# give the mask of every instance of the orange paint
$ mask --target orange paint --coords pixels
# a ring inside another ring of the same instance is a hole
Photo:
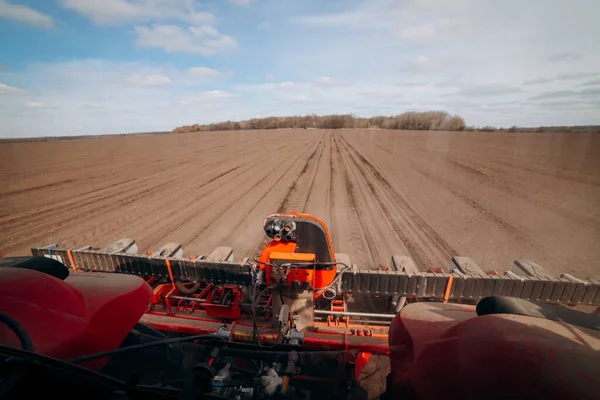
[[[297,216],[302,218],[311,219],[315,221],[321,225],[325,233],[327,239],[327,243],[332,260],[335,261],[335,253],[333,249],[331,238],[327,227],[324,222],[320,219],[312,215],[308,214],[300,214],[295,211],[290,212],[290,214],[291,215]]]
[[[77,269],[72,252],[71,250],[68,250],[67,253],[69,260],[74,272],[77,272]]]
[[[169,259],[166,259],[166,264],[170,279],[172,283],[173,287],[175,287],[175,281],[174,281],[172,269],[171,264]]]
[[[449,298],[453,281],[453,277],[451,274],[448,279],[448,281],[445,293],[443,302],[446,304]]]
[[[297,246],[295,242],[278,241],[273,240],[264,247],[259,258],[259,268],[264,270],[266,281],[270,283],[278,283],[277,277],[273,273],[272,268],[267,264],[278,259],[279,264],[287,262],[285,261],[306,263],[316,261],[314,253],[296,253],[295,251]],[[290,269],[285,282],[290,286],[294,281],[305,282],[309,282],[312,288],[318,290],[314,295],[315,299],[324,293],[323,288],[327,287],[336,277],[337,269],[335,265],[332,269],[317,269],[313,266],[306,266],[306,268],[296,268]],[[314,220],[322,227],[325,234],[330,255],[334,263],[336,261],[328,229],[322,220],[309,214],[301,214],[293,211],[288,214],[276,214],[282,217],[294,217]]]

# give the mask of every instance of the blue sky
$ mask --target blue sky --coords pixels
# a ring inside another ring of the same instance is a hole
[[[367,0],[294,1],[282,0],[40,0],[36,1],[0,0],[0,137],[18,137],[90,134],[169,130],[179,125],[280,115],[351,113],[361,116],[390,115],[409,110],[441,109],[462,115],[470,125],[513,125],[600,124],[600,3],[596,0],[502,0]]]

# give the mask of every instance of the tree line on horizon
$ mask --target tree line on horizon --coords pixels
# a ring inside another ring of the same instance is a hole
[[[343,115],[328,115],[320,116],[316,115],[256,118],[242,121],[230,121],[208,124],[200,124],[188,125],[175,128],[173,132],[177,133],[211,131],[267,129],[292,128],[317,129],[332,129],[355,128],[367,129],[372,128],[387,129],[410,130],[462,131],[467,129],[464,119],[457,115],[452,115],[445,111],[428,111],[424,112],[407,112],[392,116],[378,116],[367,118],[357,117],[349,114]]]

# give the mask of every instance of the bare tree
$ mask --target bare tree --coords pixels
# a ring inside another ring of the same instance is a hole
[[[314,114],[303,116],[255,118],[250,120],[235,122],[230,121],[203,125],[197,124],[175,128],[174,133],[206,131],[239,130],[291,128],[315,128],[328,129],[359,128],[363,129],[374,128],[409,130],[440,130],[459,131],[467,129],[464,119],[457,115],[451,115],[444,111],[429,111],[425,112],[407,112],[393,116],[378,116],[367,118],[361,118],[351,114],[318,116]]]

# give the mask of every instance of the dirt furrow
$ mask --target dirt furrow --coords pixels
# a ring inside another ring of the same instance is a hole
[[[277,213],[284,213],[292,211],[303,212],[306,204],[306,198],[303,197],[310,195],[310,188],[312,188],[312,184],[306,184],[309,180],[313,181],[318,161],[315,163],[315,159],[319,160],[323,152],[324,144],[323,139],[321,139],[317,146],[311,154],[297,177],[292,182],[283,196],[277,208]]]
[[[520,184],[521,178],[512,173],[508,180],[506,174],[497,166],[491,166],[485,162],[481,164],[470,165],[474,161],[465,159],[462,157],[455,157],[448,160],[459,171],[470,175],[470,179],[475,179],[487,187],[504,191],[511,195],[531,203],[536,207],[543,209],[549,209],[567,219],[577,220],[578,223],[594,228],[600,227],[600,213],[595,213],[594,208],[579,200],[582,198],[574,193],[564,192],[560,198],[548,192],[544,193],[545,188],[540,187],[536,190],[529,186],[524,186]],[[567,199],[571,203],[578,203],[566,209],[562,206]],[[555,185],[545,190],[555,190]],[[538,178],[536,186],[540,186],[540,180]],[[520,176],[524,171],[519,171]],[[593,191],[594,187],[589,189]]]
[[[182,208],[173,208],[168,206],[174,202],[164,197],[158,197],[156,201],[151,202],[145,201],[139,206],[134,206],[129,213],[120,213],[118,209],[108,214],[101,225],[91,231],[84,227],[80,227],[78,237],[88,239],[98,236],[105,237],[111,235],[113,242],[123,236],[132,236],[131,232],[144,232],[141,236],[135,236],[142,244],[149,241],[148,232],[158,233],[165,229],[165,225],[170,229],[175,214],[181,212]],[[229,181],[230,177],[239,171],[243,167],[238,165],[223,172],[211,171],[218,174],[194,187],[193,190],[186,190],[185,194],[174,201],[186,200],[188,206],[209,195],[211,189]],[[200,197],[193,197],[191,193],[201,192]],[[189,215],[184,215],[183,221],[189,220]],[[149,214],[154,218],[146,218]],[[161,227],[156,229],[156,224]],[[162,221],[169,221],[167,224]]]
[[[214,217],[196,233],[188,243],[191,248],[197,248],[201,246],[206,249],[222,245],[232,246],[238,255],[253,255],[256,251],[256,244],[263,241],[262,225],[251,226],[245,222],[249,220],[264,219],[265,215],[258,215],[256,211],[258,206],[266,199],[281,198],[282,193],[278,189],[285,183],[285,179],[294,175],[293,170],[302,167],[300,174],[306,170],[320,145],[320,141],[314,140],[305,146],[290,149],[290,155],[283,158],[286,162],[278,164],[278,168],[273,169],[258,182],[254,184],[246,191],[238,194],[235,200],[216,213]],[[237,237],[232,237],[234,234],[240,238],[244,239],[245,245],[238,245]],[[278,188],[277,192],[271,195],[274,188]],[[254,234],[246,233],[250,229]]]
[[[419,233],[414,231],[414,226],[410,226],[409,222],[405,218],[401,219],[403,223],[397,223],[402,215],[394,215],[391,211],[392,206],[385,200],[389,195],[377,180],[370,177],[365,173],[365,166],[358,162],[351,152],[347,149],[349,161],[354,167],[357,172],[363,185],[367,187],[370,192],[373,203],[381,212],[378,223],[382,224],[384,220],[389,227],[387,230],[390,234],[386,237],[394,236],[404,246],[404,252],[394,251],[390,255],[400,253],[410,255],[420,269],[424,269],[426,263],[430,258],[424,248],[423,238],[415,237]],[[407,232],[411,233],[409,236]]]
[[[83,218],[92,217],[98,214],[103,214],[103,224],[106,230],[110,231],[110,214],[123,215],[122,207],[147,197],[162,189],[166,184],[185,179],[185,174],[174,180],[170,171],[162,171],[159,173],[153,174],[129,183],[130,189],[122,192],[113,187],[114,192],[99,197],[95,196],[88,201],[82,202],[75,199],[70,207],[63,207],[61,214],[51,210],[33,215],[34,219],[20,222],[21,231],[25,231],[32,225],[39,227],[38,236],[28,237],[29,240],[34,240],[39,237],[44,237],[65,228],[65,225],[79,223]],[[23,238],[17,228],[12,235],[12,240],[19,240]],[[7,241],[6,247],[10,248],[11,242]]]
[[[42,142],[0,143],[0,249],[6,256],[27,254],[30,247],[54,242],[73,247],[88,244],[102,246],[121,237],[136,237],[141,251],[173,240],[186,244],[188,252],[208,253],[217,245],[231,245],[239,256],[255,254],[266,239],[261,227],[265,216],[274,212],[305,211],[324,219],[330,229],[335,251],[348,253],[354,263],[368,268],[388,263],[392,253],[411,254],[420,266],[443,266],[452,254],[469,255],[485,269],[505,270],[515,257],[532,259],[554,274],[571,273],[579,277],[598,275],[600,260],[600,136],[581,134],[541,134],[457,132],[417,132],[370,129],[324,131],[320,130],[284,129],[255,131],[205,132],[182,134],[128,136]]]
[[[307,180],[303,179],[309,172],[317,167],[318,161],[314,161],[320,157],[318,153],[322,151],[324,141],[323,136],[315,137],[314,141],[317,145],[300,169],[300,163],[293,166],[275,183],[253,208],[254,214],[247,213],[243,221],[244,230],[243,228],[244,235],[234,242],[236,248],[242,248],[246,251],[245,256],[251,256],[254,254],[258,254],[270,239],[266,236],[262,230],[262,223],[265,216],[272,214],[274,209],[278,213],[285,213],[293,211],[302,211],[301,205],[295,208],[294,204],[300,204],[299,202],[304,193],[312,191],[312,187],[305,188]],[[245,246],[241,243],[243,237],[248,244],[253,242],[253,245]]]
[[[156,207],[161,202],[177,191],[169,190],[157,192],[168,185],[175,185],[188,181],[194,184],[185,186],[181,197],[185,199],[185,194],[191,190],[197,190],[196,182],[201,183],[211,175],[211,170],[204,170],[193,179],[195,172],[193,168],[183,169],[180,175],[177,170],[161,170],[135,179],[135,182],[127,184],[124,191],[118,185],[102,196],[98,196],[100,192],[86,201],[81,198],[73,198],[69,200],[70,206],[38,210],[33,213],[29,213],[30,218],[26,220],[20,220],[13,217],[12,224],[17,224],[18,228],[11,231],[6,230],[11,233],[10,238],[5,239],[3,247],[7,253],[19,246],[22,241],[26,240],[30,242],[42,244],[51,241],[62,241],[63,236],[55,234],[69,230],[76,239],[67,241],[67,243],[79,243],[89,238],[102,237],[106,234],[116,235],[120,227],[125,231],[125,237],[139,231],[134,227],[141,222],[149,223],[147,215],[157,216],[148,212],[148,207]],[[139,219],[132,218],[132,211],[125,212],[123,207],[133,203],[140,204],[139,210],[143,211]],[[211,158],[219,162],[215,166],[231,164],[232,160],[222,158],[218,153],[207,159],[210,163]],[[86,220],[98,216],[102,215],[102,223],[90,225],[86,224]],[[247,160],[251,161],[255,153],[248,149],[247,154]],[[33,225],[38,228],[34,234],[27,234]],[[121,219],[122,224],[111,223],[114,218]],[[148,201],[155,192],[157,201]],[[278,144],[277,150],[281,150],[285,146]],[[114,235],[107,240],[114,241]],[[166,198],[163,193],[168,193]]]
[[[349,234],[350,239],[346,246],[339,246],[342,248],[341,252],[352,254],[351,258],[352,262],[357,264],[364,268],[375,265],[379,260],[374,253],[376,246],[376,242],[369,229],[371,222],[367,220],[359,204],[358,196],[353,183],[350,178],[342,153],[341,146],[338,140],[338,136],[334,135],[333,141],[335,157],[334,166],[333,170],[336,182],[341,182],[340,196],[343,200],[340,202],[335,202],[345,209],[341,214],[345,220],[337,219],[336,232],[342,231]]]
[[[307,194],[303,211],[318,216],[328,225],[331,220],[331,211],[330,207],[331,203],[331,165],[332,143],[332,132],[326,132],[324,138],[324,147],[315,169],[314,174],[313,181]]]
[[[113,179],[110,179],[98,188],[87,191],[78,195],[64,196],[65,200],[57,202],[49,202],[49,206],[28,210],[22,215],[13,216],[9,219],[0,222],[1,224],[10,223],[17,223],[20,225],[24,225],[28,223],[38,223],[40,219],[60,209],[63,213],[74,209],[79,209],[83,206],[103,201],[107,199],[116,201],[118,194],[131,190],[131,187],[120,187],[134,181],[135,185],[131,185],[133,188],[142,186],[147,181],[157,180],[164,176],[177,176],[178,170],[183,172],[178,179],[183,180],[193,172],[189,165],[182,164],[172,169],[173,168],[165,169],[166,168],[146,170],[142,176],[136,176],[123,180],[123,175],[111,173],[109,176],[119,181],[113,184]],[[84,202],[87,198],[92,199],[88,202]],[[229,162],[228,160],[223,160],[223,164]],[[18,202],[20,200],[6,199]],[[86,181],[86,186],[91,182]],[[50,197],[54,193],[48,193]],[[33,220],[27,219],[33,216]],[[26,205],[20,204],[21,208]],[[130,174],[123,174],[126,176]]]
[[[356,156],[355,162],[359,170],[374,192],[377,192],[372,182],[376,182],[382,189],[382,197],[375,197],[382,207],[389,221],[393,223],[397,234],[420,267],[425,267],[424,261],[429,260],[444,264],[448,262],[451,257],[459,253],[445,240],[423,219],[418,215],[402,194],[397,191],[378,169],[346,141],[342,138],[342,142],[346,145],[351,153]],[[393,212],[385,206],[383,197],[389,197],[395,205]],[[414,236],[410,240],[408,235]]]

